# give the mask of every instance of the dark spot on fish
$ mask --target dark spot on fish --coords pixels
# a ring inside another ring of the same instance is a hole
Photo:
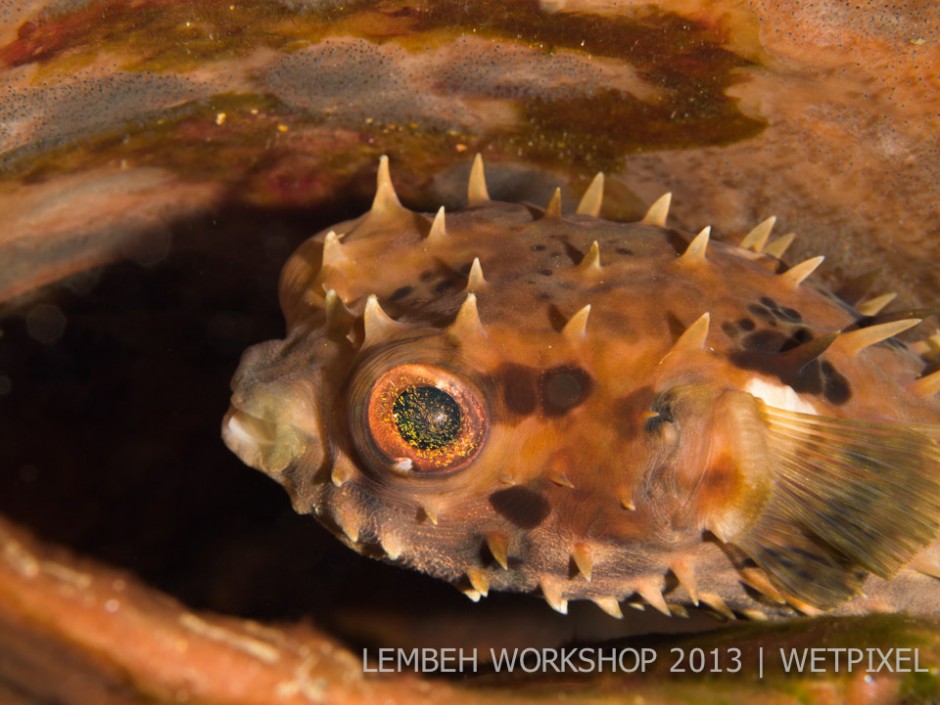
[[[792,333],[790,337],[782,347],[780,351],[786,351],[792,349],[812,340],[813,340],[813,335],[810,329],[802,327]]]
[[[524,487],[511,487],[492,493],[489,497],[489,502],[495,511],[521,529],[530,530],[539,526],[549,515],[551,510],[549,502],[540,494]]]
[[[778,308],[777,304],[772,298],[764,296],[759,299],[760,303],[769,308],[774,309]]]
[[[538,273],[544,276],[551,276],[553,275],[553,271],[551,269],[547,268],[542,268],[538,270]]]
[[[397,289],[393,292],[389,298],[390,301],[397,301],[406,297],[413,292],[413,288],[410,286],[404,286]]]
[[[439,294],[444,292],[450,289],[454,288],[454,283],[446,279],[436,284],[434,288],[435,293]]]
[[[506,408],[510,413],[525,416],[533,413],[536,408],[538,399],[537,390],[537,369],[512,363],[501,365],[495,376],[496,382]]]
[[[829,361],[822,361],[820,367],[821,372],[824,380],[823,389],[823,394],[828,401],[836,405],[841,405],[847,402],[852,396],[851,386],[847,378],[840,374]]]
[[[818,358],[802,365],[788,364],[786,359],[780,353],[767,350],[756,349],[731,351],[728,358],[731,363],[743,369],[755,370],[769,376],[776,377],[784,384],[793,388],[795,392],[817,395],[822,394],[824,389],[822,376]]]
[[[726,334],[726,336],[732,339],[736,339],[738,335],[738,331],[734,324],[728,321],[723,321],[721,326],[722,331]]]
[[[795,372],[791,370],[784,370],[778,375],[782,382],[789,385],[797,392],[818,395],[823,392],[823,383],[818,359],[808,363]]]
[[[536,299],[540,301],[546,302],[552,300],[553,297],[548,293],[543,291],[541,291],[536,294]],[[529,280],[528,283],[535,284],[534,280]]]
[[[756,326],[755,322],[751,319],[746,317],[740,319],[737,324],[740,329],[746,331],[753,331]]]
[[[629,256],[634,254],[633,250],[623,247],[618,247],[614,249],[616,253]]]
[[[802,319],[800,315],[793,316],[785,312],[788,311],[795,311],[792,309],[786,309],[774,308],[771,312],[776,319],[789,323],[799,323]]]
[[[546,245],[542,244],[534,244],[529,248],[533,251],[543,251],[546,249]]]
[[[586,371],[577,367],[564,366],[546,370],[541,376],[539,382],[543,410],[546,416],[560,416],[581,404],[591,393],[593,386],[592,378]]]
[[[786,307],[780,310],[784,316],[793,321],[800,322],[803,320],[800,312],[792,308]]]
[[[772,326],[776,326],[776,320],[772,312],[763,306],[756,304],[751,304],[746,308],[751,314],[765,321]]]
[[[430,270],[424,270],[419,276],[420,281],[427,282],[434,278],[434,272]]]
[[[776,353],[781,351],[789,340],[788,336],[778,331],[763,329],[749,334],[742,339],[741,344],[744,349],[751,351],[766,353]]]
[[[788,336],[779,331],[763,329],[746,335],[740,342],[742,349],[730,352],[728,360],[740,368],[755,370],[776,378],[799,393],[821,394],[824,390],[823,378],[819,359],[812,359],[807,362],[799,357],[785,354],[812,340],[814,334],[807,328],[800,328]],[[834,393],[839,394],[835,388]]]

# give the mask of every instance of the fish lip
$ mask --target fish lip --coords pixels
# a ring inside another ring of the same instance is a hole
[[[283,472],[311,451],[316,439],[314,419],[308,419],[311,408],[291,403],[296,400],[282,389],[266,390],[253,387],[246,390],[238,390],[232,395],[229,408],[222,420],[221,436],[224,443],[243,463],[264,473],[283,483]],[[307,459],[318,466],[326,449],[321,448]]]
[[[275,443],[276,435],[275,422],[264,417],[252,414],[233,402],[223,419],[222,426],[222,436],[223,440],[231,451],[241,456],[239,450],[244,443],[253,443],[260,446],[271,446]]]

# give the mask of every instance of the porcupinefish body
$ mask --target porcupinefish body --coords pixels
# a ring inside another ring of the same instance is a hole
[[[924,362],[892,336],[920,322],[906,314],[878,314],[879,300],[854,307],[807,280],[822,258],[788,267],[779,259],[790,238],[768,242],[772,219],[758,225],[739,246],[709,241],[709,228],[694,236],[666,227],[668,196],[656,202],[640,223],[614,223],[599,218],[603,180],[595,180],[575,214],[562,214],[558,192],[546,208],[490,201],[479,158],[472,169],[466,211],[432,216],[409,212],[397,200],[383,157],[372,211],[311,238],[291,257],[282,274],[280,295],[288,337],[248,349],[233,382],[232,406],[222,426],[225,441],[244,461],[284,484],[298,512],[311,513],[356,551],[404,564],[454,583],[475,599],[491,590],[540,591],[553,607],[564,612],[570,599],[590,599],[616,617],[622,601],[643,601],[667,613],[678,604],[703,601],[719,612],[776,615],[844,606],[864,586],[870,597],[857,611],[879,608],[870,592],[893,594],[936,591],[940,521],[940,373],[923,375]],[[940,612],[940,601],[914,600],[920,611]]]

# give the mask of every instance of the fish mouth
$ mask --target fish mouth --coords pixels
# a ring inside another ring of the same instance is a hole
[[[221,434],[224,444],[247,465],[268,475],[283,484],[283,473],[303,456],[310,446],[311,436],[304,428],[301,419],[294,418],[279,411],[275,400],[265,395],[247,397],[237,391],[222,422]]]
[[[271,419],[255,415],[233,404],[223,418],[222,429],[222,438],[227,447],[247,464],[254,466],[247,458],[252,457],[260,451],[271,448],[275,443],[277,434],[276,423]]]

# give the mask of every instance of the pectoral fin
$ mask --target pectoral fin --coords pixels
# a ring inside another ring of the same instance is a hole
[[[773,475],[773,488],[757,519],[737,536],[727,537],[764,568],[779,588],[797,599],[818,607],[832,607],[857,591],[868,572],[890,579],[940,532],[940,428],[826,417],[778,409],[753,399],[766,430],[767,463]]]
[[[867,576],[867,572],[859,568],[845,555],[829,546],[803,526],[771,507],[760,518],[751,531],[737,543],[750,556],[771,576],[772,581],[783,594],[822,608],[832,607],[848,599],[858,591]]]

